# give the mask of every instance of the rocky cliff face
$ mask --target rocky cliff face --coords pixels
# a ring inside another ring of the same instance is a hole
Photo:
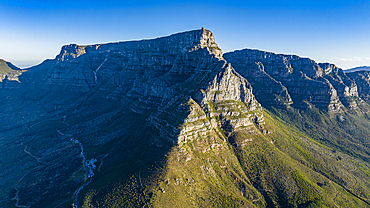
[[[240,128],[245,127],[259,131],[255,126],[263,127],[263,117],[260,105],[254,97],[250,83],[236,72],[231,65],[224,60],[211,31],[202,29],[150,40],[135,41],[84,46],[74,44],[63,46],[59,55],[53,60],[48,60],[22,74],[16,84],[19,94],[17,100],[32,100],[33,104],[27,105],[27,115],[23,115],[24,123],[34,122],[44,116],[56,117],[54,112],[66,112],[54,119],[64,122],[56,124],[53,136],[29,136],[27,142],[31,144],[34,138],[43,141],[47,137],[51,141],[66,140],[76,141],[75,137],[84,146],[109,145],[113,142],[121,144],[128,135],[130,145],[123,147],[128,151],[109,153],[110,161],[121,161],[120,157],[131,158],[129,149],[137,146],[136,138],[145,137],[144,142],[160,153],[175,144],[183,144],[197,139],[199,147],[196,151],[206,152],[216,147],[227,148],[227,140],[214,140],[222,135],[221,131],[232,132]],[[31,200],[32,194],[38,193],[46,199],[54,196],[51,194],[39,193],[38,187],[52,178],[44,178],[30,186],[25,180],[17,185],[18,204],[27,206],[32,204],[41,205],[38,199]],[[79,167],[64,165],[73,172],[63,172],[62,175],[77,174]],[[68,183],[64,186],[75,186],[82,177],[76,177]],[[41,145],[36,148],[39,153],[47,151],[47,147]],[[61,167],[45,165],[53,172]],[[107,154],[106,150],[97,152],[94,157]],[[141,126],[146,130],[141,133],[137,126]],[[3,89],[3,95],[13,92]],[[120,124],[113,125],[117,119],[122,120]],[[39,167],[34,174],[41,174]],[[152,155],[153,159],[144,159],[149,162],[156,157]],[[192,160],[190,152],[187,160]],[[147,137],[146,132],[153,132]],[[41,154],[34,158],[42,158]],[[64,156],[69,158],[74,154]],[[54,188],[50,186],[45,191]],[[129,133],[134,130],[135,134]]]
[[[105,44],[101,45],[79,46],[74,44],[63,46],[61,52],[56,58],[52,67],[47,71],[48,75],[45,87],[49,85],[54,85],[67,86],[82,91],[88,91],[98,85],[102,85],[99,90],[114,91],[110,96],[117,99],[123,94],[127,94],[131,90],[129,94],[133,95],[137,93],[155,94],[160,92],[165,93],[163,89],[174,84],[178,81],[182,81],[191,76],[198,64],[203,62],[202,56],[206,58],[204,64],[206,64],[207,60],[206,54],[213,54],[217,59],[222,59],[222,53],[215,42],[212,33],[206,30],[195,31],[184,34],[178,34],[167,37],[150,40]],[[153,80],[163,76],[168,76],[167,73],[171,73],[178,78],[183,80],[171,80],[166,82],[161,78],[152,83]],[[142,83],[149,82],[152,87],[146,88],[147,92],[142,92],[142,87],[135,86],[135,83]],[[196,63],[195,55],[200,55]]]
[[[349,73],[346,73],[346,75],[356,82],[356,83],[358,87],[358,93],[361,98],[367,101],[369,101],[370,87],[370,72],[365,70],[363,71],[357,71]]]
[[[152,205],[159,207],[273,207],[332,206],[332,201],[339,200],[349,207],[362,207],[370,195],[365,182],[370,180],[365,172],[369,151],[366,145],[358,145],[369,132],[367,122],[352,124],[351,114],[340,110],[357,105],[352,97],[360,96],[364,98],[369,86],[369,74],[345,75],[342,70],[331,64],[319,64],[309,59],[248,49],[225,54],[219,49],[211,32],[203,28],[156,39],[83,46],[72,44],[63,46],[56,58],[22,71],[5,62],[0,88],[0,203],[7,207],[70,207],[72,203],[77,207],[132,207]],[[263,111],[260,103],[267,107],[278,107],[277,112],[293,116],[285,123],[271,117],[269,111]],[[306,125],[309,131],[321,131],[316,135],[320,140],[313,142],[305,137]],[[296,111],[290,107],[301,108],[318,107],[324,111]],[[325,117],[326,110],[342,113],[334,114],[333,118]],[[365,199],[354,197],[352,193],[360,193]],[[362,105],[363,113],[370,107]],[[351,154],[338,153],[343,149]],[[331,120],[323,124],[316,121]],[[328,143],[317,145],[322,140]],[[9,72],[15,74],[11,79]],[[350,165],[355,168],[347,170]]]
[[[292,55],[285,55],[277,54],[255,50],[245,49],[244,50],[232,52],[224,54],[224,58],[233,65],[237,72],[249,80],[253,86],[254,92],[258,100],[265,106],[287,106],[292,105],[298,108],[306,108],[313,105],[321,109],[325,109],[331,111],[340,111],[343,105],[347,107],[354,105],[347,97],[357,96],[357,87],[355,82],[351,80],[344,74],[342,70],[331,64],[318,64],[312,60]]]
[[[356,105],[354,101],[353,103],[353,97],[357,97],[359,96],[357,87],[357,83],[346,75],[343,70],[339,68],[332,64],[326,63],[320,63],[319,65],[324,71],[324,79],[328,80],[333,86],[337,92],[339,98],[342,103],[346,107],[355,107]]]
[[[204,29],[181,33],[158,39],[87,46],[79,46],[75,44],[63,46],[61,51],[51,66],[45,69],[47,74],[40,82],[44,83],[38,86],[45,89],[60,87],[81,92],[88,92],[96,89],[96,94],[102,97],[119,101],[130,106],[131,111],[141,114],[149,110],[158,108],[167,108],[174,103],[186,103],[192,96],[207,112],[211,111],[208,103],[218,103],[229,100],[238,101],[247,105],[250,111],[258,111],[258,104],[252,93],[251,87],[247,80],[236,73],[230,64],[223,59],[222,52],[218,47],[211,32]],[[241,119],[230,121],[222,114],[213,112],[213,114],[207,113],[211,117],[222,117],[224,122],[233,123],[234,127],[242,126],[251,124],[250,117],[245,121]],[[169,125],[176,127],[178,123]],[[175,131],[170,135],[177,135]],[[155,120],[152,114],[151,121]],[[173,131],[173,128],[168,130]]]

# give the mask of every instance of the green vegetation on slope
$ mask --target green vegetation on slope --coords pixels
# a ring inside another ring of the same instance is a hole
[[[8,63],[3,60],[0,59],[0,82],[4,82],[2,81],[6,79],[11,80],[18,81],[19,83],[18,76],[21,75],[24,70],[15,70],[11,68],[8,64]],[[16,67],[11,66],[14,68]]]
[[[264,111],[265,122],[262,127],[258,125],[240,128],[236,131],[230,133],[219,127],[213,128],[205,134],[194,136],[194,131],[190,135],[192,139],[180,143],[171,148],[164,157],[146,161],[133,161],[120,166],[114,166],[109,172],[121,174],[121,182],[109,185],[99,191],[99,186],[95,185],[88,186],[85,192],[83,203],[85,207],[100,207],[104,206],[115,207],[125,206],[130,207],[337,207],[369,207],[370,191],[369,165],[366,159],[366,154],[358,152],[345,144],[352,144],[348,139],[358,134],[363,135],[366,129],[358,130],[356,134],[339,134],[347,129],[333,128],[339,126],[337,117],[317,110],[302,112],[291,110],[278,110],[272,111]],[[366,118],[348,112],[343,115],[350,117],[344,127],[358,124],[357,129],[366,126]],[[206,116],[195,102],[189,102],[194,113],[190,113],[188,118]],[[200,121],[185,123],[182,127],[194,125],[213,120],[222,126],[220,118],[206,118]],[[97,174],[97,181],[100,177],[109,179],[111,175],[101,176]],[[127,167],[132,167],[131,174],[127,174]],[[210,109],[215,109],[215,104],[210,102]],[[144,164],[140,170],[135,167],[139,164]]]

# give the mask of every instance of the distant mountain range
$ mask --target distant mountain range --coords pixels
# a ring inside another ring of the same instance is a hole
[[[45,61],[39,65],[22,70],[0,59],[0,207],[233,207],[370,207],[370,71],[347,73],[334,65],[292,55],[277,54],[258,50],[244,49],[223,54],[211,31],[203,28],[154,39],[82,46],[74,44],[65,45],[54,59]]]
[[[348,73],[360,71],[370,71],[370,66],[361,66],[359,67],[352,68],[350,69],[344,70],[345,73]]]

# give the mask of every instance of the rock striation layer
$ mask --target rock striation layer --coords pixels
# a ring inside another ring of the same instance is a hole
[[[79,141],[85,147],[90,147],[96,150],[98,145],[108,146],[115,142],[117,146],[125,142],[124,151],[114,148],[109,152],[101,150],[98,155],[109,155],[106,160],[110,161],[131,160],[153,161],[156,157],[151,155],[145,159],[133,155],[146,153],[130,153],[131,150],[137,148],[137,138],[145,138],[141,145],[147,144],[158,152],[165,151],[175,144],[184,149],[187,142],[197,140],[198,147],[196,151],[207,152],[217,148],[228,148],[227,140],[221,135],[225,132],[232,132],[240,128],[247,128],[257,130],[256,125],[262,128],[263,116],[261,107],[253,95],[251,84],[235,70],[223,57],[211,32],[203,28],[199,30],[191,31],[155,39],[83,46],[72,44],[64,46],[54,60],[48,60],[37,66],[30,68],[19,77],[20,83],[16,82],[17,100],[26,100],[33,104],[26,106],[28,116],[22,115],[25,124],[39,120],[41,130],[45,127],[41,118],[45,116],[51,119],[59,112],[67,112],[55,120],[55,131],[49,135],[33,137],[28,135],[28,142],[32,144],[32,139],[54,143],[62,139],[66,142]],[[36,198],[31,200],[32,194],[38,193],[47,201],[55,196],[49,191],[53,189],[53,183],[41,193],[38,187],[51,181],[53,177],[29,184],[25,180],[18,184],[17,193],[19,205],[42,206],[41,200]],[[65,186],[74,186],[82,181],[81,177],[67,175],[78,171],[77,167],[63,164],[65,168],[72,171],[60,173],[72,178]],[[14,89],[3,89],[2,94],[5,97],[15,92]],[[53,172],[57,172],[59,165],[52,165],[45,168]],[[38,151],[45,152],[52,148],[40,145]],[[39,169],[33,170],[38,174],[43,174]],[[185,156],[191,160],[191,152]],[[105,163],[108,167],[116,163]],[[74,158],[64,158],[69,161]]]
[[[283,55],[248,49],[225,54],[219,49],[211,32],[203,28],[156,39],[81,46],[76,44],[64,45],[56,58],[22,71],[5,61],[1,61],[0,106],[0,204],[5,207],[120,207],[280,207],[329,206],[336,200],[346,203],[349,207],[362,207],[370,195],[366,183],[369,179],[366,170],[369,152],[366,139],[369,134],[367,116],[356,118],[353,111],[344,112],[345,108],[356,108],[356,102],[363,116],[368,114],[370,107],[357,96],[367,100],[370,88],[368,72],[358,72],[348,75],[334,65],[326,63],[319,64],[309,59],[291,55]],[[262,110],[261,104],[269,108],[291,108],[287,110],[282,109]],[[323,110],[292,110],[292,107],[301,109],[318,108]],[[316,142],[305,136],[311,132]],[[328,114],[323,111],[341,113]],[[357,200],[352,203],[346,199]]]
[[[367,101],[370,101],[370,96],[369,98],[370,90],[370,71],[364,70],[362,71],[357,71],[349,73],[346,73],[346,75],[356,82],[356,83],[358,87],[358,93],[361,98]]]
[[[236,73],[232,66],[223,59],[222,52],[218,47],[211,32],[204,29],[176,34],[166,37],[149,40],[135,41],[97,45],[81,46],[74,44],[63,46],[59,55],[45,68],[42,63],[38,68],[46,74],[36,87],[47,89],[63,88],[84,93],[94,90],[96,95],[121,102],[130,106],[131,111],[141,114],[149,110],[158,108],[166,108],[174,103],[187,102],[192,96],[201,106],[206,106],[211,102],[217,103],[229,100],[239,101],[248,105],[251,111],[256,110],[257,103],[252,93],[251,86],[247,80]],[[239,120],[242,124],[236,124],[238,121],[233,121],[235,127],[245,125],[249,122]],[[172,131],[171,135],[177,135],[173,128],[167,131]],[[37,69],[32,69],[29,74],[32,74],[32,70],[37,71]],[[208,110],[209,107],[202,107]],[[227,118],[220,114],[223,118]],[[175,126],[179,124],[171,124]]]
[[[303,58],[293,55],[286,55],[278,54],[256,50],[245,49],[243,50],[231,52],[224,54],[224,58],[233,65],[237,72],[249,80],[253,87],[254,93],[259,101],[265,106],[293,106],[299,108],[306,108],[312,105],[320,109],[325,109],[331,111],[340,111],[343,106],[349,107],[354,104],[348,98],[352,96],[358,96],[356,83],[347,77],[341,69],[332,64],[319,64],[312,60],[307,58]]]

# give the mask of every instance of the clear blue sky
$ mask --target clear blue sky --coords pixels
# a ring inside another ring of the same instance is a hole
[[[154,0],[116,1],[109,0],[101,1],[91,0],[87,1],[67,0],[62,1],[8,0],[0,0],[0,59],[4,59],[22,67],[36,64],[48,58],[54,58],[59,52],[62,45],[73,43],[82,44],[90,44],[154,38],[188,30],[199,29],[203,27],[212,31],[220,48],[225,52],[237,49],[250,48],[259,49],[279,53],[295,54],[313,59],[319,62],[328,62],[333,63],[345,69],[361,65],[370,65],[370,1],[345,1],[335,0],[320,1],[316,0],[294,1],[287,0],[243,1],[196,1],[192,0],[184,1],[158,1]]]

